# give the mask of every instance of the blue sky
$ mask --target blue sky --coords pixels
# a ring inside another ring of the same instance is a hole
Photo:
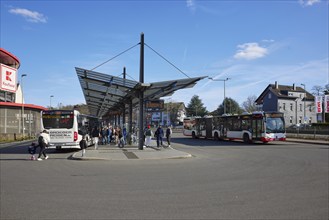
[[[231,97],[241,104],[248,96],[259,95],[268,85],[276,81],[281,85],[305,84],[308,91],[315,85],[324,86],[329,83],[328,38],[328,16],[329,2],[324,0],[250,1],[199,1],[195,0],[179,1],[11,1],[1,0],[1,47],[16,55],[21,60],[21,66],[18,72],[19,80],[21,74],[28,74],[24,79],[24,88],[25,102],[49,107],[51,94],[53,106],[85,103],[84,97],[74,67],[91,69],[140,42],[141,31],[145,34],[145,43],[158,52],[190,77],[209,76],[218,79],[231,78],[226,83],[226,97]],[[184,101],[187,106],[193,95],[199,95],[208,111],[214,111],[223,100],[223,82],[203,79],[192,89],[179,90],[170,99],[174,101]],[[185,78],[186,76],[170,65],[147,47],[145,47],[145,82],[154,82]],[[139,48],[138,46],[100,67],[96,71],[116,76],[121,74],[125,65],[129,79],[139,81]]]

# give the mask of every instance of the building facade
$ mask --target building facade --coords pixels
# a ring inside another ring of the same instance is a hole
[[[22,88],[22,82],[18,82],[17,72],[20,65],[19,59],[15,56],[2,48],[0,48],[0,142],[3,141],[21,139],[27,137],[33,137],[40,132],[41,126],[41,111],[46,109],[45,107],[25,103]],[[21,75],[21,81],[22,79],[23,75]]]
[[[276,111],[284,113],[286,127],[297,124],[304,124],[315,123],[317,120],[317,115],[315,111],[314,96],[301,87],[299,87],[294,84],[291,86],[283,85],[279,85],[276,81],[275,84],[269,84],[266,88],[256,100],[256,104],[258,105],[260,110],[265,111]]]

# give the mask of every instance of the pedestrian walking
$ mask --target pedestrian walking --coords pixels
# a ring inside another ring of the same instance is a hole
[[[162,128],[161,125],[159,125],[155,133],[155,135],[157,142],[157,147],[161,146],[160,145],[160,143],[162,147],[163,143],[163,137],[164,133]]]
[[[166,133],[167,143],[169,148],[171,145],[171,139],[172,131],[171,126],[167,126]]]
[[[150,129],[150,125],[148,125],[144,133],[145,137],[145,143],[146,147],[149,147],[150,146],[153,134],[152,130]]]
[[[122,131],[124,143],[124,144],[128,143],[126,142],[127,140],[127,130],[125,126],[124,126]]]
[[[48,146],[48,145],[50,141],[49,135],[47,130],[43,130],[40,134],[40,136],[38,138],[38,142],[40,149],[37,161],[42,161],[41,155],[42,156],[43,155],[45,160],[49,159],[48,158],[48,157],[45,151]]]
[[[107,130],[107,143],[110,144],[111,142],[112,131],[112,127],[110,125]]]
[[[80,147],[82,150],[82,157],[86,156],[85,155],[86,150],[87,146],[86,137],[84,134],[82,137],[82,139],[79,143]]]
[[[98,143],[100,135],[100,132],[97,126],[95,126],[92,132],[92,134],[95,150],[99,149],[98,148]]]
[[[103,127],[101,131],[101,144],[104,145],[106,144],[107,140],[106,141],[107,137],[106,130],[108,128],[104,127]]]

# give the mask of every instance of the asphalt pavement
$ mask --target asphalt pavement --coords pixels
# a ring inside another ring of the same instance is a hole
[[[170,148],[165,144],[159,147],[156,147],[156,141],[152,139],[151,147],[146,147],[144,146],[143,150],[139,150],[137,143],[132,145],[127,145],[123,148],[118,148],[114,143],[103,145],[99,145],[97,150],[92,146],[87,149],[85,154],[86,155],[82,156],[82,151],[78,151],[72,155],[71,159],[84,160],[116,160],[153,159],[177,159],[190,158],[193,156],[186,152],[180,151],[175,149],[175,142]],[[324,140],[316,140],[298,139],[288,138],[287,142],[305,143],[327,145],[329,145],[329,142]]]
[[[124,148],[120,148],[113,143],[104,145],[99,145],[97,150],[92,146],[86,149],[86,152],[84,156],[82,156],[82,152],[81,150],[74,153],[70,158],[76,160],[132,160],[141,159],[145,160],[156,159],[178,159],[191,158],[192,156],[191,154],[186,152],[180,151],[175,149],[175,143],[172,143],[171,147],[168,147],[165,141],[163,146],[157,147],[155,139],[153,139],[150,147],[146,147],[144,146],[143,150],[139,150],[137,143],[130,145],[125,145]],[[314,140],[291,138],[287,138],[288,143],[289,142],[304,143],[325,145],[329,146],[329,141],[323,140]],[[1,148],[5,147],[9,147],[15,145],[28,145],[32,142],[30,141],[15,142],[3,144],[0,144]]]

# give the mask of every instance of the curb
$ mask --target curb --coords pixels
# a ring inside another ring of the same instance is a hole
[[[191,154],[173,149],[172,147],[170,150],[157,150],[150,152],[136,151],[138,152],[129,151],[134,154],[138,158],[130,158],[126,157],[125,153],[126,151],[109,153],[108,159],[102,155],[98,157],[94,155],[92,156],[88,156],[82,157],[81,155],[81,151],[75,153],[70,157],[67,159],[76,160],[128,160],[146,160],[167,159],[185,159],[194,157]],[[97,152],[98,153],[93,152],[91,153],[96,154],[100,154]],[[88,155],[88,152],[85,153]]]

